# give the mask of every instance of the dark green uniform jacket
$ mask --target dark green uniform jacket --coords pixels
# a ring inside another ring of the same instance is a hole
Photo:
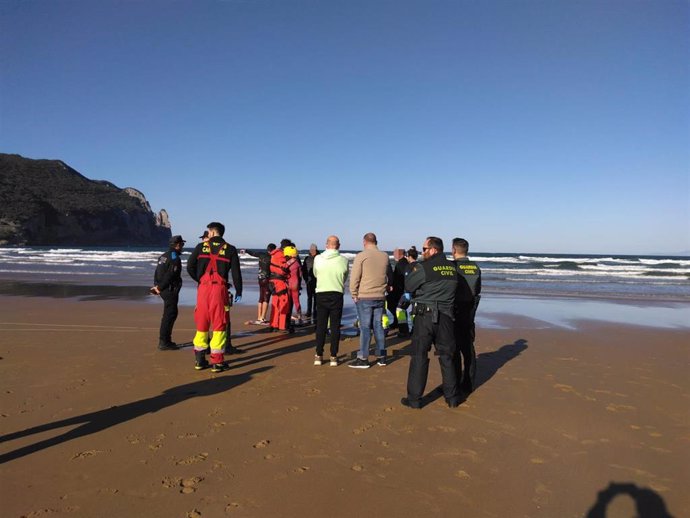
[[[424,304],[452,316],[457,287],[458,275],[455,263],[447,259],[443,253],[437,253],[428,259],[413,265],[411,271],[405,278],[405,291],[410,292],[414,303]]]
[[[457,302],[473,302],[481,291],[481,271],[478,265],[467,258],[455,259],[459,276],[458,289],[456,297]]]

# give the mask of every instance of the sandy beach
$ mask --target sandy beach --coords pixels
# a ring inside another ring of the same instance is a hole
[[[421,411],[401,407],[408,369],[407,339],[389,336],[390,365],[363,370],[312,366],[314,337],[308,329],[293,335],[276,335],[241,323],[255,316],[255,305],[248,300],[233,309],[234,344],[246,352],[229,357],[231,369],[221,374],[194,371],[192,349],[166,352],[156,351],[160,306],[138,302],[89,301],[19,296],[0,296],[0,482],[2,517],[223,517],[425,516],[534,517],[633,516],[636,504],[638,516],[689,516],[690,434],[687,331],[595,322],[579,322],[577,329],[536,328],[529,319],[505,316],[500,329],[478,329],[478,388],[458,409],[450,409],[434,393]],[[192,308],[182,307],[173,337],[180,343],[193,336]],[[341,361],[347,361],[358,347],[357,337],[341,341]],[[438,363],[432,360],[428,393],[440,383]]]

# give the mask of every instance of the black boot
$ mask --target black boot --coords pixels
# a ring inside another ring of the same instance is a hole
[[[201,370],[205,369],[209,366],[208,362],[206,358],[206,351],[199,351],[195,350],[195,370]]]
[[[158,349],[163,351],[170,350],[175,350],[179,347],[173,342],[169,341],[159,340]]]

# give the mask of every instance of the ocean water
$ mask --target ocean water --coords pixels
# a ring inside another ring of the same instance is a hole
[[[668,318],[662,319],[667,327],[685,327],[683,322],[690,319],[690,257],[610,255],[484,253],[471,256],[482,268],[483,295],[480,316],[488,326],[492,326],[491,313],[512,313],[535,318],[551,313],[550,322],[564,322],[560,315],[564,314],[596,319],[597,315],[620,315],[622,307],[628,309],[629,318],[617,317],[608,320],[644,323],[639,307],[665,308]],[[157,258],[164,250],[145,248],[117,249],[111,248],[0,247],[0,294],[33,296],[74,297],[85,299],[117,299],[159,301],[148,294]],[[255,303],[258,297],[257,277],[258,259],[242,253],[240,259],[244,283],[243,303]],[[195,305],[195,284],[184,271],[181,304]],[[357,251],[340,251],[351,262]],[[183,264],[192,251],[187,248],[183,253]],[[616,301],[617,309],[611,311],[611,301]],[[650,320],[661,321],[656,313]],[[303,304],[307,296],[303,293]]]

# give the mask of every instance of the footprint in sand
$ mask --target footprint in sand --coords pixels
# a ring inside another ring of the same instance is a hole
[[[201,518],[202,515],[201,512],[196,509],[194,509],[186,513],[186,518]]]
[[[231,502],[230,504],[226,505],[225,510],[226,513],[230,513],[240,507],[240,504],[236,502]]]
[[[365,423],[364,425],[358,428],[353,430],[352,434],[358,435],[363,433],[375,427],[375,423]]]
[[[182,434],[177,436],[178,439],[195,439],[199,437],[198,434],[194,433],[185,433],[187,434]]]
[[[545,463],[544,459],[534,457],[536,458],[531,458],[530,461],[533,464],[543,464]]]
[[[209,456],[209,453],[203,452],[188,458],[175,462],[175,465],[188,465],[200,462],[206,461]]]
[[[462,479],[470,479],[471,477],[466,471],[462,470],[458,470],[455,474],[455,477]]]
[[[293,472],[300,474],[302,474],[309,470],[310,468],[307,466],[302,466],[293,470]]]
[[[99,450],[87,450],[76,454],[72,456],[71,460],[79,459],[83,459],[97,455],[98,454],[103,452]]]
[[[127,437],[126,435],[126,440],[131,444],[139,444],[141,440],[140,437],[139,437],[135,435],[128,435]]]
[[[286,408],[287,413],[288,412],[293,412],[299,409],[299,407],[295,406],[290,406]]]
[[[309,395],[313,395],[320,394],[321,392],[321,390],[317,388],[310,388],[305,391],[305,394]]]
[[[181,480],[180,485],[181,486],[180,493],[185,494],[190,494],[195,492],[199,483],[205,479],[202,477],[192,477],[185,479]]]
[[[182,479],[178,477],[165,477],[161,482],[162,486],[166,488],[170,488],[177,487],[181,485]]]
[[[360,472],[364,471],[364,467],[362,465],[358,464],[354,464],[351,468],[351,470],[358,472]]]
[[[258,449],[267,447],[270,443],[271,441],[267,439],[264,439],[253,445],[253,448]]]

